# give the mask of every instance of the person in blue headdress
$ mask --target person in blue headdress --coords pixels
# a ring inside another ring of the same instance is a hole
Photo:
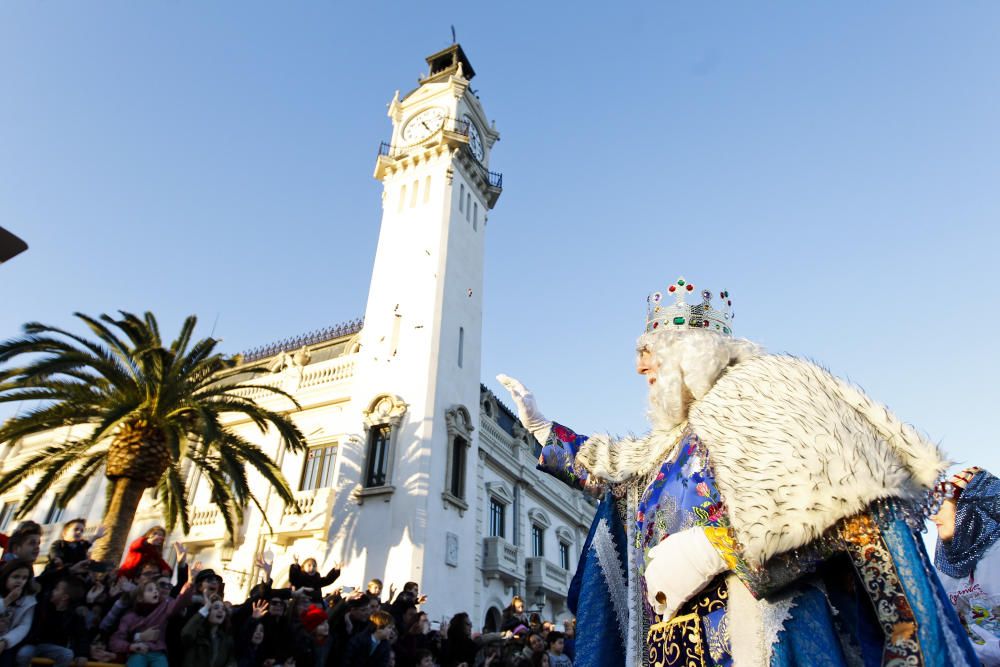
[[[972,640],[974,649],[984,665],[1000,665],[1000,479],[980,467],[969,467],[951,477],[941,490],[944,496],[940,509],[931,518],[938,530],[938,540],[935,551],[935,565],[946,590]]]
[[[603,497],[582,553],[569,598],[577,612],[577,666],[789,667],[906,665],[938,667],[979,664],[919,537],[930,492],[949,465],[937,447],[857,389],[812,363],[788,356],[768,354],[751,342],[732,337],[729,293],[721,291],[722,309],[712,308],[713,293],[703,290],[701,304],[688,304],[685,298],[695,287],[681,278],[666,290],[673,302],[656,292],[648,302],[646,329],[637,344],[637,370],[648,383],[651,431],[640,437],[585,436],[542,416],[531,393],[517,379],[497,376],[512,395],[522,423],[543,444],[538,467],[579,488]]]

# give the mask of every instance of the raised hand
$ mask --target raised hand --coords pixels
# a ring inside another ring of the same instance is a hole
[[[16,586],[4,597],[4,602],[5,606],[9,609],[21,596],[23,591],[24,584]]]
[[[292,558],[295,565],[298,565],[299,563],[299,559],[297,555],[298,554],[293,554]]]
[[[107,533],[107,531],[104,525],[100,525],[95,532],[91,541],[95,542],[102,537]]]
[[[252,603],[252,618],[256,620],[261,618],[267,614],[268,610],[268,602],[264,600],[259,600]]]
[[[176,556],[176,561],[178,565],[186,561],[187,555],[188,557],[188,552],[184,544],[180,542],[173,542],[173,546]]]
[[[199,560],[192,565],[189,569],[188,577],[190,582],[194,582],[198,574],[204,569],[204,565]]]
[[[503,374],[498,374],[497,379],[510,393],[517,409],[519,420],[543,445],[548,437],[552,424],[538,409],[533,393],[529,390],[518,380]]]
[[[268,561],[263,552],[255,555],[255,566],[265,573],[267,579],[270,579],[273,563]]]
[[[104,584],[100,582],[96,582],[89,590],[86,595],[87,604],[94,604],[104,591],[105,589]]]

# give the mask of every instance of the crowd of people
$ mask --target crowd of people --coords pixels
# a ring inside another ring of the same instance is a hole
[[[223,577],[198,563],[189,563],[184,545],[175,542],[176,566],[171,566],[162,555],[167,532],[158,525],[132,543],[119,569],[89,559],[90,542],[84,539],[85,520],[75,519],[64,524],[62,538],[52,543],[47,564],[36,574],[42,535],[39,523],[23,521],[9,536],[0,536],[3,557],[0,566],[0,667],[28,666],[35,657],[50,658],[57,667],[81,667],[89,662],[118,663],[133,667],[572,667],[574,623],[567,622],[563,633],[534,614],[526,614],[522,600],[516,596],[504,614],[503,626],[496,633],[476,634],[468,613],[459,613],[437,627],[420,608],[427,601],[417,582],[407,582],[398,593],[392,585],[385,600],[381,581],[373,578],[362,591],[336,587],[340,566],[321,574],[314,558],[295,559],[288,572],[288,587],[276,587],[271,577],[272,564],[261,554],[255,559],[262,578],[241,604],[226,602]]]

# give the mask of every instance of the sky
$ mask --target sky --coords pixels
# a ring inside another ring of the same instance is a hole
[[[190,313],[232,353],[362,316],[380,222],[380,184],[372,177],[377,147],[391,132],[386,106],[397,89],[406,93],[426,69],[424,57],[450,44],[452,24],[477,73],[472,85],[501,134],[489,167],[504,174],[504,191],[488,223],[484,291],[483,380],[502,398],[497,372],[513,374],[534,390],[543,412],[583,432],[644,430],[645,384],[634,372],[634,344],[644,325],[646,296],[683,275],[698,287],[731,292],[737,333],[776,351],[804,356],[855,382],[941,445],[956,462],[1000,470],[995,431],[998,365],[995,348],[1000,151],[1000,4],[983,2],[792,3],[503,3],[157,2],[0,2],[0,225],[27,239],[31,250],[0,267],[0,338],[14,337],[28,320],[74,327],[72,314],[152,310],[170,332]]]

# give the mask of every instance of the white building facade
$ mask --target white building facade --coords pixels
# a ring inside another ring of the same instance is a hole
[[[483,267],[488,216],[502,191],[501,177],[488,171],[490,150],[500,137],[469,85],[475,71],[457,44],[427,58],[429,71],[415,90],[391,101],[392,138],[379,152],[374,176],[383,183],[381,227],[364,319],[250,352],[245,363],[265,364],[272,374],[254,382],[277,386],[292,394],[302,408],[290,414],[310,443],[307,453],[291,453],[275,433],[263,437],[250,422],[230,425],[277,460],[296,493],[296,513],[251,473],[262,510],[250,505],[234,536],[228,536],[207,489],[192,470],[188,481],[194,497],[191,532],[169,538],[183,541],[193,556],[224,576],[228,599],[242,600],[259,577],[253,558],[262,551],[274,561],[273,578],[282,585],[293,558],[315,557],[322,571],[341,561],[345,565],[338,585],[361,587],[373,577],[398,587],[415,580],[429,599],[424,608],[433,620],[467,610],[477,626],[493,629],[513,594],[521,594],[529,610],[540,610],[544,618],[564,619],[567,590],[594,512],[594,502],[535,469],[538,445],[512,414],[480,381],[481,362]],[[69,517],[84,516],[95,528],[103,513],[103,480],[95,480],[66,508],[44,503],[32,518],[46,525],[46,542],[57,537],[58,526]],[[25,453],[73,435],[59,431],[2,447],[3,467],[15,465]],[[146,494],[133,527],[133,539],[160,520],[155,499]],[[8,529],[24,487],[0,498],[0,530]],[[276,410],[290,410],[289,401],[247,388],[247,394]]]

